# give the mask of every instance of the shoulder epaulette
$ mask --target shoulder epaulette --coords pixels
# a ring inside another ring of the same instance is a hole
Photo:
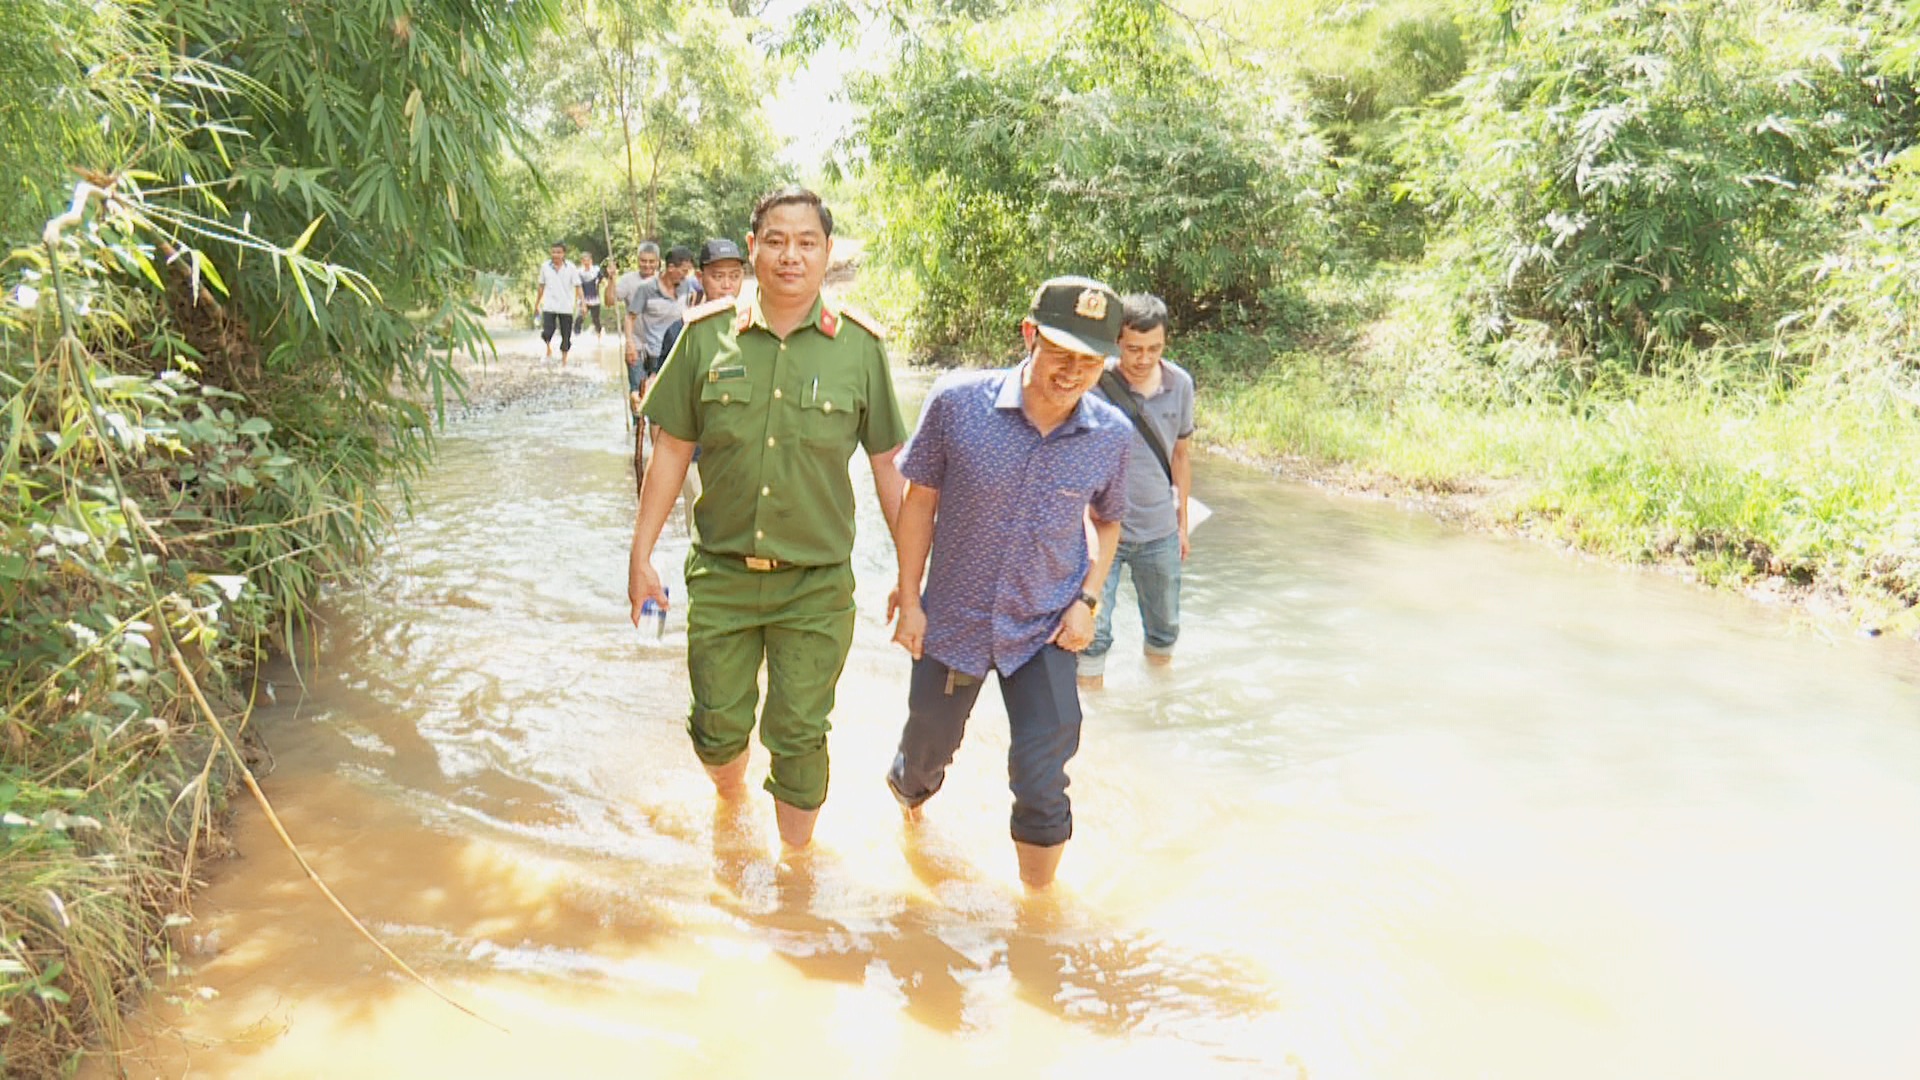
[[[841,305],[837,307],[840,315],[858,325],[877,338],[884,340],[886,336],[886,332],[883,326],[871,315],[854,307]]]
[[[737,297],[726,297],[709,301],[688,309],[683,314],[683,319],[686,324],[690,324],[719,313],[734,310],[736,303]]]

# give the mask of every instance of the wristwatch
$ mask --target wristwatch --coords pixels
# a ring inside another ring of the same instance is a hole
[[[1090,615],[1097,615],[1099,604],[1098,598],[1087,592],[1082,591],[1077,598],[1079,602],[1083,603],[1087,606]]]

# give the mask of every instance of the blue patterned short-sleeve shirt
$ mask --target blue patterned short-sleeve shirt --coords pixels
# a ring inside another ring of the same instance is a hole
[[[1078,595],[1091,563],[1082,519],[1089,506],[1095,519],[1111,522],[1124,519],[1132,426],[1119,409],[1091,394],[1084,396],[1068,419],[1043,437],[1021,410],[1024,367],[943,376],[928,397],[917,429],[899,458],[906,479],[940,493],[930,561],[922,602],[928,621],[923,653],[953,669],[981,678],[992,668],[1009,675],[1038,653]]]

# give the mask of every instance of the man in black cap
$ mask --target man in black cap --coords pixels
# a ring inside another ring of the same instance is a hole
[[[738,296],[744,281],[744,256],[737,244],[726,238],[710,238],[702,244],[698,256],[699,303],[706,303]],[[671,324],[664,333],[659,353],[661,365],[670,353],[686,324],[684,317]]]
[[[1073,655],[1091,642],[1098,603],[1126,515],[1127,464],[1134,431],[1123,412],[1088,392],[1117,348],[1123,305],[1109,287],[1087,278],[1063,277],[1040,285],[1022,329],[1028,356],[1014,369],[943,376],[927,398],[918,428],[899,457],[908,484],[896,530],[899,614],[893,639],[914,657],[906,722],[888,783],[910,821],[940,788],[988,670],[997,671],[1010,722],[1009,777],[1015,799],[1010,822],[1022,880],[1036,890],[1051,884],[1072,825],[1065,766],[1078,748],[1081,719]]]
[[[701,246],[698,258],[698,279],[704,297],[703,304],[733,300],[739,294],[744,280],[744,256],[737,244],[726,238],[710,238]],[[694,462],[689,466],[682,488],[682,499],[689,532],[692,528],[691,510],[703,490],[696,451]],[[663,365],[684,330],[686,322],[684,317],[668,327],[662,339],[659,362]],[[696,314],[705,310],[703,306],[688,309]]]

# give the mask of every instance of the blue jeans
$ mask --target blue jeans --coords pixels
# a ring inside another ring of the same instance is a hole
[[[1134,543],[1120,541],[1112,568],[1105,583],[1092,641],[1080,655],[1077,667],[1079,676],[1103,675],[1106,655],[1113,642],[1113,622],[1122,568],[1130,569],[1144,630],[1145,652],[1158,655],[1171,655],[1179,633],[1179,596],[1182,577],[1178,530],[1161,540]]]
[[[1009,782],[1014,798],[1009,830],[1014,840],[1045,847],[1063,843],[1072,836],[1072,820],[1065,764],[1077,753],[1082,719],[1071,654],[1050,644],[1011,674],[1001,673],[999,681],[1010,723]],[[894,763],[886,779],[903,805],[918,806],[937,793],[963,737],[966,723],[985,681],[956,672],[929,656],[915,660],[910,681],[909,714]]]

